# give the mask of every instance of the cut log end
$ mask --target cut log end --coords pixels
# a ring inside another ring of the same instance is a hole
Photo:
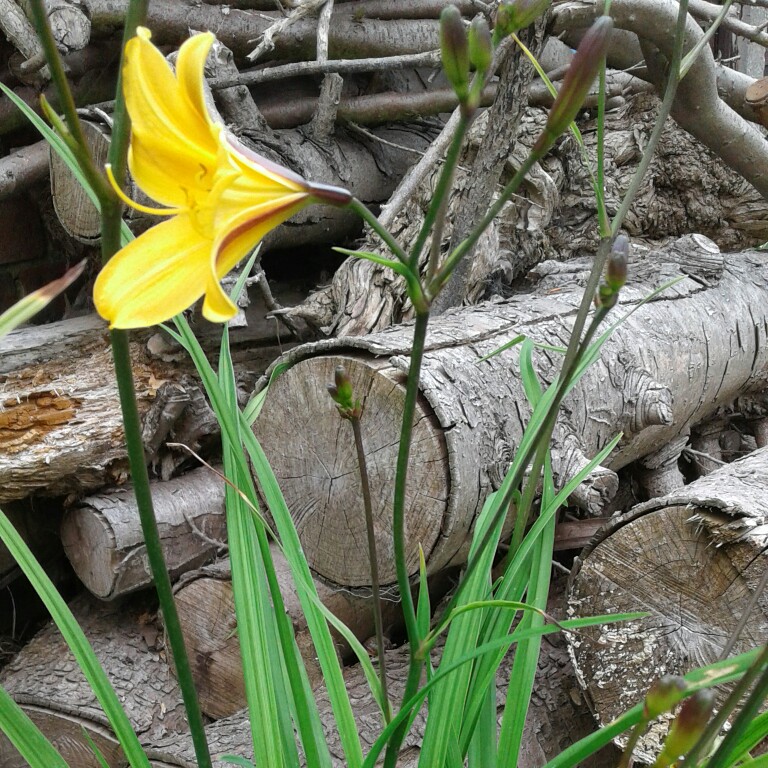
[[[653,681],[665,674],[684,674],[693,668],[717,661],[751,598],[750,570],[737,567],[733,549],[717,547],[705,528],[690,521],[696,509],[683,501],[627,522],[589,552],[579,571],[574,571],[569,598],[569,614],[582,616],[647,610],[649,616],[635,621],[601,625],[570,638],[574,664],[593,703],[600,722],[606,723],[642,699]],[[738,654],[764,642],[768,621],[764,608],[754,610],[733,651]],[[667,728],[659,722],[643,738],[636,754],[645,762],[656,756]],[[751,569],[760,571],[765,565],[762,557],[751,563]]]
[[[337,365],[345,366],[355,397],[363,402],[362,433],[371,490],[373,518],[382,583],[392,583],[396,580],[391,549],[391,515],[401,418],[406,393],[399,373],[382,360],[329,356],[303,360],[274,381],[264,409],[271,411],[269,419],[259,419],[253,427],[270,461],[298,529],[310,567],[323,577],[347,586],[361,586],[371,584],[364,510],[361,499],[361,484],[356,451],[351,425],[340,417],[327,391]],[[420,546],[427,557],[439,538],[446,511],[449,484],[445,440],[428,404],[422,399],[417,403],[408,476],[405,519],[407,564],[410,574],[418,570]]]

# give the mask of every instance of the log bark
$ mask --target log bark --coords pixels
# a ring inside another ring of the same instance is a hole
[[[90,496],[81,504],[68,510],[62,522],[61,537],[65,551],[77,575],[89,591],[97,597],[110,600],[149,586],[152,580],[136,503],[132,488],[126,487]],[[166,482],[152,483],[153,504],[167,566],[172,579],[201,565],[214,557],[225,545],[226,534],[224,520],[224,483],[205,467]]]
[[[768,633],[768,596],[763,592],[754,606],[750,604],[768,567],[766,548],[768,541],[768,450],[762,448],[745,458],[729,464],[662,498],[652,499],[610,523],[584,551],[580,565],[573,570],[569,593],[569,615],[576,616],[647,610],[649,617],[627,623],[587,629],[569,638],[570,649],[581,684],[593,704],[598,721],[604,724],[641,699],[654,680],[664,674],[683,674],[695,667],[717,661],[745,611],[750,613],[733,649],[736,654],[764,643]],[[656,756],[667,726],[657,722],[643,739],[637,757],[647,763]]]
[[[598,515],[619,486],[615,470],[652,453],[740,395],[762,390],[761,371],[768,352],[764,347],[765,325],[756,308],[764,306],[768,282],[768,257],[752,251],[727,259],[720,279],[708,272],[713,254],[708,246],[702,255],[706,284],[696,273],[652,302],[636,308],[641,298],[681,269],[659,253],[633,262],[635,273],[615,317],[637,308],[614,332],[602,354],[564,403],[553,443],[553,466],[560,484],[618,432],[625,434],[615,453],[576,495],[576,502]],[[423,547],[430,573],[463,560],[469,531],[488,493],[498,487],[519,441],[529,411],[520,384],[516,347],[489,359],[482,359],[520,333],[549,344],[565,345],[585,274],[568,271],[558,279],[542,278],[538,294],[449,313],[433,322],[428,337],[416,419],[406,512],[407,567],[416,573],[419,546]],[[403,325],[369,336],[328,340],[297,347],[280,360],[294,366],[274,382],[254,429],[269,458],[295,520],[311,567],[332,583],[355,586],[368,583],[359,543],[365,540],[356,455],[351,437],[325,390],[339,363],[348,370],[355,395],[364,405],[362,428],[371,481],[382,581],[394,581],[389,511],[412,328]],[[560,357],[543,351],[533,358],[540,381],[551,381],[559,369]]]
[[[90,640],[140,738],[144,741],[153,741],[186,728],[186,719],[179,691],[159,642],[162,638],[146,606],[136,602],[115,604],[108,609],[92,598],[82,597],[73,603],[72,608],[78,621]],[[102,752],[111,768],[122,767],[124,758],[99,704],[58,631],[51,625],[36,636],[0,674],[0,682],[55,745],[71,768],[100,768],[83,733],[84,729]],[[0,764],[5,768],[23,768],[24,763],[4,736],[0,734]]]

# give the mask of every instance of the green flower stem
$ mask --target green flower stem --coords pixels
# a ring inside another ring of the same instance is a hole
[[[130,121],[127,111],[122,86],[122,66],[118,78],[113,115],[113,123],[109,149],[108,160],[118,184],[122,184],[126,171],[126,162],[130,133]],[[123,51],[127,42],[135,36],[137,27],[143,25],[146,18],[149,0],[131,0],[127,9],[123,37]]]
[[[199,768],[213,768],[207,744],[202,717],[182,634],[181,627],[173,598],[171,584],[164,558],[157,523],[154,513],[141,433],[141,424],[137,406],[130,358],[128,332],[114,329],[110,334],[132,480],[148,559],[158,596],[187,715]]]
[[[685,757],[685,765],[695,766],[707,752],[731,714],[736,708],[742,698],[750,688],[756,679],[760,681],[755,691],[764,691],[768,680],[768,644],[765,644],[759,656],[738,682],[717,714],[709,724],[706,730]],[[720,755],[720,759],[731,751],[732,746],[730,742],[727,751]],[[757,703],[758,708],[762,701]]]
[[[96,168],[91,157],[77,114],[74,100],[67,79],[63,64],[49,25],[43,0],[31,0],[31,9],[36,32],[42,46],[52,79],[68,129],[75,142],[73,148],[81,169],[101,201],[112,194],[104,177]]]
[[[385,724],[389,723],[392,717],[386,675],[386,663],[384,651],[384,645],[383,622],[381,609],[380,582],[376,543],[374,530],[369,478],[361,431],[361,420],[359,416],[354,415],[349,419],[352,426],[357,454],[363,498],[370,566],[372,591],[372,607],[377,645],[378,663],[382,699],[384,708],[383,712]]]
[[[680,0],[672,58],[669,65],[667,85],[654,128],[620,207],[611,224],[611,234],[614,238],[619,232],[623,222],[639,190],[659,142],[665,123],[671,112],[680,78],[680,66],[685,36],[685,30],[688,6],[688,0]]]
[[[141,432],[141,424],[137,406],[129,348],[129,336],[126,331],[112,330],[111,341],[131,474],[147,555],[165,625],[199,768],[213,768],[205,732],[203,719],[172,591],[170,579],[164,557],[153,506]],[[102,259],[105,264],[120,248],[121,204],[107,185],[107,194],[99,194],[102,206]],[[113,136],[108,156],[120,180],[124,175],[130,125],[120,87],[117,95]],[[124,42],[134,36],[137,27],[146,16],[147,0],[131,0],[127,11]]]
[[[418,690],[424,660],[416,652],[421,644],[405,555],[405,507],[407,480],[415,407],[417,402],[429,315],[429,310],[416,314],[411,356],[407,380],[404,409],[397,461],[393,507],[393,545],[397,579],[406,630],[410,648],[409,669],[402,701],[409,701]],[[387,746],[384,768],[395,768],[399,750],[407,730],[409,719],[405,719],[393,734]]]
[[[371,227],[387,246],[396,258],[404,264],[408,265],[409,261],[408,257],[403,249],[386,229],[380,224],[378,220],[368,208],[361,202],[357,198],[353,198],[349,204],[350,209],[356,213],[361,219]]]
[[[462,111],[446,155],[440,175],[424,220],[410,253],[409,265],[413,271],[418,272],[418,265],[421,252],[428,236],[432,231],[432,246],[427,274],[430,281],[436,271],[437,266],[434,254],[436,249],[439,257],[439,252],[441,237],[450,190],[465,136],[471,122]]]

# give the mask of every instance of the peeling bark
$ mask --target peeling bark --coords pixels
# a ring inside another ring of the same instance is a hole
[[[127,478],[127,463],[117,390],[106,324],[99,317],[87,316],[42,326],[21,328],[0,339],[0,503],[34,494],[49,496],[79,494],[111,484],[123,484]],[[166,479],[188,457],[161,447],[172,429],[178,441],[200,446],[219,431],[211,417],[185,352],[159,334],[134,334],[131,348],[139,411],[145,425],[145,445],[148,463],[152,462]],[[247,385],[248,377],[260,373],[281,349],[274,339],[274,322],[263,319],[264,307],[252,306],[250,328],[233,334],[233,355]],[[204,348],[217,348],[219,336],[215,328],[213,335],[200,334]]]

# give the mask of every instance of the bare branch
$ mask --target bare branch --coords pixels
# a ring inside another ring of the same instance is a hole
[[[680,83],[672,114],[678,124],[718,155],[725,163],[753,185],[764,196],[768,196],[768,155],[764,138],[759,131],[724,103],[719,97],[717,87],[717,72],[711,51],[706,45],[685,78]],[[630,31],[652,44],[669,60],[671,55],[678,4],[670,0],[615,0],[612,6],[612,15],[618,28]],[[595,17],[602,12],[602,3],[586,6],[569,0],[555,7],[554,30],[555,35],[569,28],[587,27]],[[685,50],[691,50],[703,34],[698,24],[689,15],[685,36]]]

